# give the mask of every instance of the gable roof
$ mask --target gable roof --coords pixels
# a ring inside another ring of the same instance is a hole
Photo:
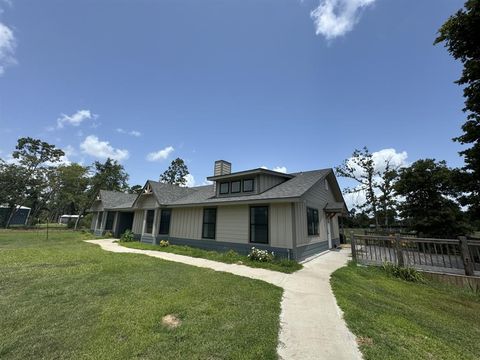
[[[252,175],[265,174],[272,175],[284,178],[291,178],[294,176],[291,174],[289,174],[271,170],[263,168],[258,168],[254,169],[226,174],[207,177],[207,180],[219,180],[228,179],[240,176]]]
[[[266,200],[276,200],[298,198],[300,197],[321,179],[325,178],[328,174],[332,172],[332,169],[323,169],[304,172],[288,174],[291,178],[286,181],[275,186],[259,194],[238,196],[233,196],[218,198],[215,194],[213,185],[190,188],[193,192],[169,204],[173,206],[182,205],[209,204],[213,204],[233,202],[246,202]]]
[[[130,208],[133,204],[138,195],[139,194],[129,194],[121,192],[104,190],[100,190],[99,195],[104,209],[121,209]]]

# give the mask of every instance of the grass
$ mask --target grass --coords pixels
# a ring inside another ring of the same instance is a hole
[[[247,256],[238,253],[234,251],[221,252],[217,251],[209,251],[188,246],[170,245],[166,247],[161,247],[158,245],[147,244],[139,242],[119,242],[119,244],[126,247],[138,249],[163,251],[171,253],[216,261],[226,263],[240,263],[244,265],[256,268],[260,268],[287,273],[292,273],[302,268],[303,266],[294,260],[280,259],[276,259],[271,262],[263,262],[250,260]]]
[[[351,264],[333,273],[331,281],[334,293],[340,306],[344,312],[347,325],[359,340],[360,348],[366,359],[480,359],[480,295],[434,282],[420,283],[412,283],[388,276],[381,268],[367,267],[358,267]]]
[[[95,245],[82,242],[89,235],[78,232],[52,232],[48,241],[44,233],[37,231],[0,231],[0,359],[277,359],[276,348],[278,338],[281,288],[259,281],[139,255],[109,253]],[[167,329],[160,321],[166,314],[174,314],[182,320],[182,325],[175,329]]]

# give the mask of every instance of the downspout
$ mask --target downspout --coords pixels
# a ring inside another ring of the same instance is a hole
[[[292,252],[293,252],[292,256],[294,260],[297,260],[297,245],[296,232],[295,207],[295,203],[292,202],[291,204],[292,222]]]

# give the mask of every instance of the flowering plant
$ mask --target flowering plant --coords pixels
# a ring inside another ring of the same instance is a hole
[[[267,250],[263,250],[252,247],[250,253],[246,256],[251,260],[263,262],[269,262],[273,261],[274,257],[274,252],[268,252]]]

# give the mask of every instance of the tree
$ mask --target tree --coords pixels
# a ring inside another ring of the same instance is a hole
[[[92,203],[100,190],[105,190],[125,192],[129,190],[128,180],[129,176],[122,165],[115,160],[109,158],[103,163],[96,161],[93,165],[93,174],[92,174],[86,195],[85,202],[79,215],[83,216],[88,208]],[[79,216],[75,224],[75,229],[77,229],[80,218]]]
[[[378,199],[380,205],[381,211],[381,217],[383,217],[383,223],[386,229],[392,224],[395,219],[396,215],[397,198],[394,185],[398,176],[398,167],[393,166],[391,163],[391,159],[385,159],[385,166],[383,171],[379,172],[381,176],[381,181],[377,182],[377,187],[380,193]]]
[[[141,193],[141,192],[143,188],[143,187],[144,186],[136,184],[138,185],[131,186],[128,192],[131,194],[137,194]]]
[[[464,87],[465,106],[463,110],[467,115],[465,122],[462,126],[463,134],[453,140],[472,146],[460,152],[465,161],[464,172],[462,181],[464,194],[459,199],[462,205],[467,206],[473,219],[480,219],[480,35],[480,0],[468,0],[465,4],[465,8],[458,11],[445,22],[439,30],[435,44],[443,43],[451,55],[456,59],[461,61],[463,65],[462,75],[456,83]]]
[[[399,206],[401,215],[408,227],[426,236],[441,237],[455,237],[459,235],[464,235],[467,230],[463,221],[463,216],[459,206],[453,199],[456,194],[453,179],[454,174],[452,170],[447,167],[445,161],[436,162],[433,158],[432,159],[418,160],[409,167],[403,168],[399,171],[399,178],[395,185],[396,193],[405,199]]]
[[[366,203],[360,207],[365,210],[366,213],[372,213],[375,223],[376,229],[379,226],[377,205],[378,199],[374,189],[378,186],[376,181],[376,177],[378,174],[376,170],[373,158],[367,147],[365,147],[361,150],[355,149],[355,150],[350,158],[345,160],[342,164],[335,169],[338,176],[355,180],[359,185],[353,188],[344,189],[346,193],[353,193],[364,192],[366,196]]]
[[[12,203],[11,202],[12,210],[5,225],[7,228],[17,211],[19,206],[23,206],[27,200],[29,194],[38,194],[41,190],[41,186],[47,171],[65,155],[63,151],[50,144],[37,139],[27,137],[25,138],[19,138],[14,152],[12,153],[12,157],[18,161],[18,171],[17,180],[23,185],[22,190],[18,189],[10,195]]]
[[[188,168],[184,161],[180,158],[176,158],[178,159],[173,160],[170,165],[168,169],[160,176],[160,182],[172,184],[181,186],[185,186],[187,182],[186,177],[189,173]]]

